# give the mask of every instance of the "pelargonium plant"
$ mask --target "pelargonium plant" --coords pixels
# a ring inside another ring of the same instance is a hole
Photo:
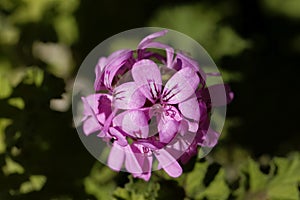
[[[95,69],[94,93],[86,97],[82,97],[84,107],[83,128],[85,135],[95,134],[111,148],[107,160],[107,165],[115,171],[119,171],[123,168],[134,176],[149,181],[153,169],[162,169],[173,178],[182,175],[182,166],[198,153],[198,147],[212,147],[216,145],[220,134],[210,127],[212,107],[224,105],[232,100],[233,95],[228,86],[221,84],[207,87],[206,82],[207,76],[217,74],[207,74],[199,67],[198,63],[183,52],[174,50],[170,45],[155,41],[155,39],[164,36],[168,31],[164,30],[147,36],[140,42],[135,50],[127,49],[118,50],[107,57],[100,57]],[[226,93],[225,99],[219,101],[217,92],[223,88]],[[213,102],[211,96],[213,92],[217,98]]]

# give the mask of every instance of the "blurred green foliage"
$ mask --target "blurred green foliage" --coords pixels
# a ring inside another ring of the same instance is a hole
[[[243,166],[242,172],[243,172],[245,177],[242,179],[241,184],[247,184],[243,181],[249,181],[249,190],[247,196],[248,199],[254,199],[259,197],[263,197],[266,199],[299,199],[298,185],[300,178],[299,169],[300,165],[299,154],[295,154],[288,157],[288,159],[280,158],[276,157],[270,164],[270,168],[269,173],[264,173],[260,170],[259,165],[249,158],[247,165]]]
[[[270,12],[270,14],[275,15],[284,15],[282,16],[298,19],[300,19],[300,12],[299,14],[300,6],[300,2],[296,0],[278,1],[280,0],[265,0],[261,2],[265,7],[267,12]]]
[[[215,59],[219,59],[224,56],[233,56],[242,52],[246,48],[250,45],[249,42],[237,35],[237,33],[227,24],[221,22],[226,17],[231,14],[230,10],[232,9],[229,4],[226,7],[222,6],[209,7],[202,4],[190,4],[192,5],[178,6],[168,8],[168,7],[158,10],[156,15],[151,20],[149,24],[152,26],[164,27],[176,30],[184,33],[200,43],[213,57]],[[194,20],[196,19],[202,19],[200,20]]]
[[[0,0],[0,199],[9,200],[22,199],[49,199],[53,200],[82,199],[192,199],[223,200],[227,199],[250,200],[300,200],[299,190],[300,180],[300,141],[298,124],[299,94],[299,87],[296,81],[299,72],[300,4],[298,0],[278,1],[280,0],[212,1],[133,1],[125,3],[121,0],[109,1],[49,0]],[[183,175],[176,179],[170,178],[162,171],[154,171],[150,183],[134,179],[126,173],[114,172],[94,159],[84,148],[72,124],[72,115],[70,105],[72,82],[80,64],[88,52],[102,40],[114,33],[139,26],[159,26],[173,29],[185,33],[200,43],[212,56],[221,70],[224,80],[230,83],[235,94],[235,100],[229,107],[228,117],[219,145],[204,159],[194,158],[184,169]]]

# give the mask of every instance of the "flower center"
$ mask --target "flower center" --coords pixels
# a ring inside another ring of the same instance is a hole
[[[174,107],[166,104],[154,104],[152,107],[152,115],[156,116],[158,115],[165,114],[165,116],[171,116],[169,117],[174,118],[176,115],[176,111]]]
[[[160,104],[154,104],[151,109],[152,110],[152,114],[156,116],[157,115],[161,114],[164,110],[163,106]]]
[[[171,116],[169,117],[174,118],[176,114],[176,111],[173,109],[175,108],[169,105],[164,105],[164,109],[166,117],[167,116]]]

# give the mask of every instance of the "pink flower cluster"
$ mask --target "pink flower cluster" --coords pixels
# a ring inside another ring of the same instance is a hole
[[[181,175],[182,171],[181,165],[187,163],[192,156],[196,155],[198,146],[212,147],[216,145],[219,133],[210,128],[210,113],[213,106],[224,105],[232,100],[233,96],[227,85],[215,85],[208,88],[206,84],[206,75],[197,62],[181,52],[175,52],[173,48],[167,45],[154,40],[166,34],[168,30],[164,30],[145,37],[139,44],[136,50],[125,49],[114,52],[110,56],[100,58],[95,68],[96,78],[94,84],[95,93],[82,98],[84,106],[83,131],[87,136],[95,132],[99,138],[111,145],[110,152],[106,164],[113,170],[120,171],[123,167],[134,176],[148,181],[151,176],[151,172],[155,165],[157,170],[161,168],[172,177],[177,177]],[[216,101],[212,106],[210,94],[223,88],[227,93],[225,100]]]

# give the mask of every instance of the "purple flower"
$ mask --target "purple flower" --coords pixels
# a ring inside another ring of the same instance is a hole
[[[139,44],[136,50],[120,50],[113,53],[109,56],[100,58],[95,69],[96,78],[94,85],[95,93],[81,99],[84,105],[83,130],[87,137],[93,133],[98,133],[97,136],[106,142],[111,144],[111,149],[107,161],[108,167],[119,172],[123,167],[135,177],[141,178],[147,181],[150,179],[154,161],[158,162],[158,169],[162,168],[172,177],[181,176],[182,170],[180,163],[185,165],[192,156],[196,155],[198,146],[214,147],[220,134],[210,128],[210,114],[212,107],[224,105],[232,101],[233,95],[228,86],[218,85],[206,88],[206,75],[203,70],[199,68],[198,63],[181,52],[175,52],[172,47],[153,40],[166,34],[168,30],[164,30],[145,37]],[[152,48],[165,50],[165,54],[161,54],[151,50]],[[218,96],[225,89],[228,97]],[[130,81],[124,82],[124,77],[131,77]],[[213,94],[216,98],[210,98]]]

